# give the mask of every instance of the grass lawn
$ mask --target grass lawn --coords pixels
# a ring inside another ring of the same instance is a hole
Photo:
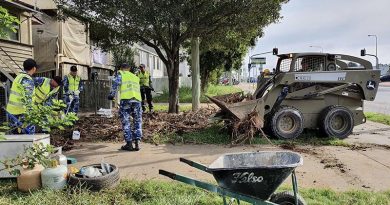
[[[230,86],[214,85],[210,85],[207,91],[206,95],[211,96],[215,96],[233,93],[242,91],[242,90],[236,87]],[[179,102],[182,103],[191,103],[192,101],[192,88],[188,87],[183,87],[179,89]],[[167,103],[169,98],[168,91],[163,91],[165,92],[161,95],[156,97],[154,97],[153,101],[157,103]],[[200,101],[203,103],[208,102],[208,101],[204,93],[202,93],[201,96]]]
[[[223,129],[223,123],[214,124],[209,127],[204,129],[197,132],[185,133],[181,135],[175,134],[166,135],[162,136],[155,136],[153,140],[156,144],[171,143],[183,143],[206,144],[230,144],[230,140],[231,136]],[[324,146],[339,146],[348,147],[353,145],[346,142],[337,138],[327,137],[317,137],[318,133],[312,131],[308,131],[296,139],[292,140],[288,140],[270,139],[272,143],[276,145],[287,146],[303,145]],[[267,140],[263,138],[259,135],[256,135],[251,144],[270,144]]]
[[[383,124],[390,125],[390,115],[387,115],[378,113],[366,112],[365,115],[368,121],[369,120],[375,122],[381,123]]]
[[[145,205],[219,205],[223,204],[222,199],[216,194],[202,190],[202,189],[176,182],[156,181],[135,181],[123,180],[119,186],[114,189],[97,192],[92,192],[77,188],[70,189],[63,191],[55,191],[42,189],[28,193],[22,193],[17,191],[15,181],[9,180],[0,180],[0,204],[30,205],[61,204],[87,204],[105,204],[110,205],[114,204]],[[300,188],[300,193],[308,204],[321,205],[337,205],[341,204],[346,205],[368,205],[389,204],[390,200],[390,191],[384,192],[355,191],[337,192],[327,189],[304,189]],[[283,186],[279,191],[288,189]]]

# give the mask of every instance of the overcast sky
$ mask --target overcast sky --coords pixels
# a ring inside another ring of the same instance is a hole
[[[378,51],[379,63],[386,64],[390,64],[390,0],[291,0],[282,6],[281,14],[283,17],[279,23],[268,26],[264,31],[264,36],[258,40],[256,46],[248,52],[244,65],[247,66],[249,55],[270,51],[275,47],[279,48],[279,53],[302,52],[320,52],[321,48],[315,47],[311,48],[310,46],[318,46],[322,47],[324,52],[346,54],[356,56],[360,56],[360,50],[366,48],[367,53],[371,54],[375,54],[375,37],[368,37],[368,34],[375,34],[378,38]],[[267,63],[263,68],[273,68],[276,63],[276,58],[271,55],[265,55],[267,58]],[[375,58],[366,56],[365,59],[371,61],[375,66]]]

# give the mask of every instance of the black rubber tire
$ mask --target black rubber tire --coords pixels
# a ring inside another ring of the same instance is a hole
[[[294,193],[291,191],[286,191],[284,192],[276,193],[272,195],[269,201],[280,205],[295,205],[295,200]],[[302,197],[298,194],[298,205],[306,205],[306,203]]]
[[[354,122],[353,113],[347,108],[343,106],[335,105],[334,106],[330,106],[324,109],[321,115],[319,122],[319,126],[322,133],[329,137],[333,136],[338,138],[341,139],[347,138],[352,132],[354,127]],[[340,128],[334,126],[338,126],[340,125],[335,125],[335,120],[342,120],[342,124]]]
[[[302,113],[297,109],[292,107],[286,106],[282,106],[271,116],[270,123],[270,128],[272,132],[272,135],[281,139],[292,139],[296,138],[302,134],[304,127],[304,119]],[[289,117],[285,119],[290,120],[291,120],[293,128],[286,128],[291,130],[284,130],[280,123],[284,118],[285,117]]]
[[[119,183],[120,182],[120,178],[119,169],[114,165],[110,164],[110,165],[113,169],[113,171],[106,175],[100,177],[90,178],[81,178],[76,176],[72,174],[70,174],[68,182],[69,185],[74,187],[74,186],[86,188],[92,191],[99,191],[103,189],[116,187]],[[93,166],[98,168],[102,168],[100,164],[94,164],[88,166]]]

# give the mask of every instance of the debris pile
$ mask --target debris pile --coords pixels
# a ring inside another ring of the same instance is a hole
[[[151,143],[153,136],[157,135],[178,134],[180,135],[184,133],[192,132],[203,129],[211,125],[208,120],[216,111],[214,107],[203,108],[195,112],[186,112],[178,114],[170,114],[163,112],[147,113],[143,114],[143,140]],[[115,141],[119,142],[123,141],[123,137],[122,126],[118,115],[116,114],[111,118],[107,118],[93,115],[80,117],[78,122],[74,128],[61,131],[56,131],[51,134],[51,140],[53,145],[58,146],[62,146],[65,151],[73,148],[74,143],[71,139],[73,130],[80,130],[80,142]]]
[[[232,121],[227,125],[228,127],[229,133],[231,129],[232,136],[231,143],[234,144],[242,144],[247,143],[251,144],[252,141],[254,137],[257,133],[261,132],[263,137],[266,138],[272,145],[272,143],[263,132],[261,128],[262,127],[264,122],[259,115],[259,113],[255,110],[254,110],[246,116],[243,120],[239,121]]]
[[[235,93],[223,95],[212,97],[218,100],[228,104],[240,102],[244,100],[245,98],[245,97],[243,93],[244,92],[239,92]]]

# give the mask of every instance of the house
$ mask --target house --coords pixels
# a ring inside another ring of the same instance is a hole
[[[32,37],[32,25],[38,25],[43,23],[37,18],[35,16],[38,12],[33,5],[20,1],[15,0],[13,1],[0,1],[0,6],[7,9],[10,14],[17,17],[21,23],[13,25],[17,31],[16,33],[10,31],[7,37],[0,39],[0,69],[3,81],[5,80],[5,77],[12,81],[14,76],[19,73],[22,69],[22,65],[24,60],[28,58],[33,58],[34,56]]]
[[[78,68],[78,74],[84,82],[85,88],[81,95],[80,108],[85,111],[102,107],[106,108],[110,107],[110,103],[106,100],[110,87],[109,76],[113,74],[114,68],[111,53],[107,53],[94,46],[89,37],[89,33],[87,25],[75,18],[70,17],[63,21],[58,21],[56,17],[58,10],[56,4],[51,0],[38,0],[37,5],[42,12],[37,16],[45,23],[41,25],[34,25],[32,31],[35,59],[40,66],[37,75],[42,76],[51,77],[56,75],[63,76],[69,74],[71,66],[76,65]],[[92,74],[98,74],[98,81],[93,81]]]
[[[16,33],[10,32],[6,38],[0,38],[0,105],[5,105],[7,101],[7,92],[15,76],[23,70],[23,62],[28,58],[34,58],[33,42],[32,37],[32,25],[39,25],[43,23],[38,18],[34,17],[39,13],[33,3],[28,1],[9,0],[0,1],[0,6],[7,9],[9,13],[19,19],[20,23],[14,25],[17,31]],[[6,120],[4,111],[0,108],[0,123]]]
[[[144,44],[139,43],[135,43],[132,48],[135,52],[134,59],[136,65],[145,64],[147,68],[151,75],[152,79],[153,86],[156,91],[164,91],[168,90],[168,76],[165,64],[163,62],[159,57],[154,48],[148,46]],[[190,76],[190,68],[187,61],[185,60],[180,62],[179,69],[179,87],[192,87],[192,80]]]
[[[108,76],[114,71],[114,67],[112,65],[110,54],[104,53],[100,49],[93,47],[89,37],[89,33],[86,25],[74,18],[69,18],[64,21],[57,21],[56,17],[58,9],[52,0],[40,0],[36,2],[42,12],[39,17],[45,24],[33,26],[33,32],[32,32],[35,56],[36,61],[42,68],[38,72],[45,76],[52,76],[57,75],[64,76],[68,74],[72,65],[76,65],[78,68],[78,72],[83,81],[91,79],[91,73],[96,72],[100,74],[101,80],[108,80]]]

